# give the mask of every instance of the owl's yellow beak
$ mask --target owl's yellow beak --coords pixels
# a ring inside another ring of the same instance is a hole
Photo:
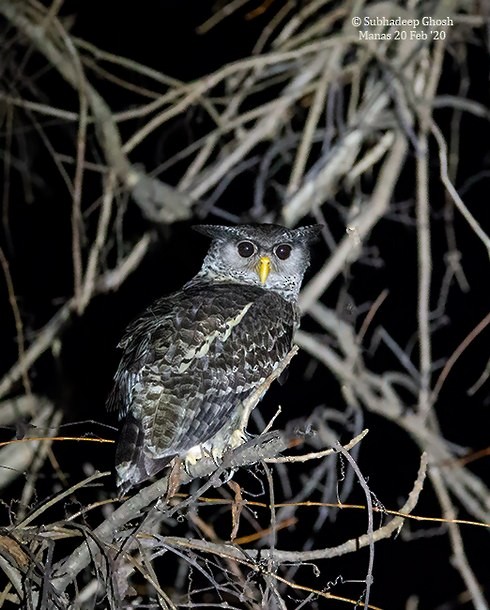
[[[258,264],[256,268],[258,275],[262,284],[266,284],[265,283],[270,272],[271,266],[271,262],[269,257],[263,255],[260,259]]]

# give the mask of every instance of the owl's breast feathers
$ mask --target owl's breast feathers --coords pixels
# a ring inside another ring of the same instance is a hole
[[[299,319],[296,307],[276,293],[249,285],[192,283],[188,287],[158,301],[130,326],[119,346],[123,352],[108,406],[127,416],[121,435],[116,456],[117,468],[121,486],[126,488],[148,478],[160,470],[176,455],[183,455],[192,447],[211,440],[224,430],[232,433],[241,402],[270,374],[291,348],[292,336]]]

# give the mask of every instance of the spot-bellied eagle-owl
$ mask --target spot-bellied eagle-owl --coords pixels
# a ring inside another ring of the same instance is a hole
[[[298,327],[299,315],[296,303],[304,273],[309,263],[309,244],[319,233],[319,225],[290,230],[275,224],[226,226],[201,225],[194,228],[212,239],[211,246],[197,275],[180,290],[157,301],[129,326],[119,345],[123,352],[107,408],[117,410],[124,421],[116,452],[116,469],[119,489],[123,492],[153,476],[178,456],[191,461],[203,454],[222,455],[226,449],[239,443],[245,432],[239,429],[242,403],[274,370],[290,351],[294,330]]]

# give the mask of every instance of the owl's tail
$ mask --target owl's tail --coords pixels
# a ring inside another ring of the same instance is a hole
[[[116,466],[117,484],[120,495],[124,495],[133,487],[149,479],[159,472],[171,462],[175,455],[170,455],[159,458],[150,455],[144,451],[144,432],[140,421],[128,414],[121,431],[116,450]]]

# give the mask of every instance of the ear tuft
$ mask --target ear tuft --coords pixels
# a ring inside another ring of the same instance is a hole
[[[235,235],[236,231],[235,227],[220,225],[194,225],[190,228],[212,239],[224,239],[231,235]]]
[[[319,238],[324,225],[320,224],[316,224],[314,225],[305,226],[294,229],[294,232],[297,236],[307,240],[308,244],[317,241]]]

